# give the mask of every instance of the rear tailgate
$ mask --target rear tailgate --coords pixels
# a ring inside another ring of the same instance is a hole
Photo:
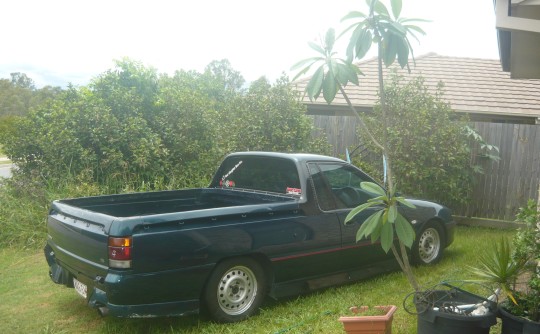
[[[105,215],[78,208],[57,201],[53,203],[48,219],[48,243],[55,255],[57,261],[79,280],[92,281],[98,276],[106,276],[108,269],[108,232],[111,224],[115,217]]]

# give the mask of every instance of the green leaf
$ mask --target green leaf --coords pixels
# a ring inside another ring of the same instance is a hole
[[[411,224],[399,213],[398,213],[396,218],[395,223],[396,232],[398,237],[403,243],[406,247],[411,248],[414,241],[415,236],[415,232]]]
[[[387,194],[376,197],[368,199],[368,202],[371,202],[378,201],[382,203],[386,202],[387,200],[388,202],[388,199],[386,195]]]
[[[335,41],[335,30],[331,28],[327,31],[325,38],[325,44],[327,51],[329,51],[330,52],[333,48]]]
[[[382,196],[386,196],[386,191],[377,184],[372,182],[361,182],[360,186],[361,186],[362,189],[375,194]]]
[[[356,85],[360,85],[359,84],[358,74],[363,74],[357,66],[353,64],[348,64],[346,65],[348,69],[347,71],[348,81],[349,81]]]
[[[357,59],[360,59],[364,57],[372,46],[372,36],[371,31],[364,29],[360,33],[356,42],[355,50]]]
[[[296,70],[307,64],[309,64],[295,75],[295,76],[292,80],[292,82],[296,81],[297,79],[308,72],[313,64],[314,64],[319,61],[324,61],[325,59],[326,58],[318,57],[313,57],[311,58],[305,59],[293,65],[291,68],[292,71]]]
[[[340,85],[345,86],[346,86],[349,81],[351,77],[349,72],[352,70],[349,67],[346,63],[336,63],[335,66],[336,78]],[[355,74],[354,71],[353,74]],[[358,79],[355,80],[358,81]]]
[[[320,67],[319,67],[310,80],[306,88],[307,93],[310,100],[315,98],[316,99],[319,95],[321,90],[324,77],[324,67],[322,66]]]
[[[311,65],[306,67],[305,68],[298,72],[295,76],[291,81],[293,82],[297,80],[297,79],[303,75],[308,72],[311,66]]]
[[[409,31],[409,30],[413,30],[423,35],[426,35],[426,32],[424,30],[417,26],[413,25],[404,25],[404,28]]]
[[[388,208],[388,220],[390,223],[394,223],[398,214],[397,208],[395,204],[394,205],[390,205]]]
[[[363,204],[358,206],[351,210],[345,219],[344,224],[348,224],[356,215],[368,208],[376,205],[376,203],[365,203]]]
[[[395,42],[397,43],[397,47],[398,63],[399,63],[401,68],[404,68],[408,63],[409,49],[407,43],[403,40],[405,39],[399,39],[399,40]]]
[[[376,225],[381,223],[381,217],[383,213],[383,210],[381,210],[376,212],[369,217],[363,222],[356,235],[356,242],[360,241],[364,236],[369,236],[373,231],[376,227]]]
[[[388,30],[388,32],[401,37],[403,38],[406,37],[407,31],[405,27],[399,23],[394,21],[390,22],[388,22],[384,24],[383,23],[384,28]]]
[[[347,85],[349,81],[353,83],[353,84],[358,85],[359,83],[358,76],[359,70],[354,64],[346,63],[336,63],[334,67],[335,68],[337,81],[343,86]]]
[[[333,74],[332,71],[328,71],[328,72],[323,82],[323,96],[326,102],[329,104],[332,102],[336,95],[337,91],[337,86],[336,79]]]
[[[411,203],[403,197],[396,197],[396,200],[402,204],[410,208],[416,208],[416,206],[415,205]]]
[[[432,21],[430,20],[414,18],[401,18],[397,20],[397,21],[403,24],[403,23],[410,22],[418,22],[429,23]]]
[[[364,18],[368,17],[363,13],[358,11],[351,11],[341,19],[341,23],[342,22],[349,19],[358,18]]]
[[[311,57],[313,58],[308,58],[303,60],[296,63],[291,67],[291,71],[294,71],[299,69],[307,64],[310,64],[306,67],[308,68],[312,66],[315,62],[322,60],[324,60],[324,58],[318,57]]]
[[[311,48],[319,53],[320,53],[324,56],[326,56],[326,53],[324,49],[319,45],[311,41],[309,41],[308,44]]]
[[[371,234],[371,242],[374,243],[378,240],[379,240],[382,230],[383,224],[377,224],[377,225],[373,230]]]
[[[394,224],[385,224],[382,226],[381,237],[380,235],[381,241],[381,245],[383,249],[387,254],[392,245],[394,236],[393,225]]]
[[[354,30],[349,40],[349,43],[346,50],[347,60],[351,63],[355,56],[355,51],[357,43],[358,40],[360,35],[364,30],[361,25],[358,25]]]
[[[395,19],[399,18],[402,8],[402,1],[400,0],[391,0],[391,6],[393,14]]]
[[[383,47],[382,49],[383,55],[382,55],[385,66],[388,67],[395,61],[397,53],[396,37],[395,35],[391,33],[387,33],[383,38],[382,43],[383,43]]]
[[[390,17],[388,10],[386,7],[381,1],[375,0],[373,4],[373,8],[375,12],[381,15],[385,16]]]

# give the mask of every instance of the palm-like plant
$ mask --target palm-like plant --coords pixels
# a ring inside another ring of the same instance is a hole
[[[409,53],[414,58],[409,36],[416,38],[415,32],[425,34],[423,30],[412,23],[420,22],[425,20],[401,18],[402,0],[391,0],[392,18],[386,6],[380,0],[365,0],[369,6],[369,15],[356,11],[351,12],[342,19],[342,21],[357,19],[358,21],[349,26],[343,33],[353,30],[347,49],[347,60],[362,59],[375,43],[377,48],[379,92],[382,111],[383,131],[383,153],[387,160],[388,166],[391,166],[390,148],[387,138],[387,131],[389,120],[386,114],[386,104],[384,88],[383,63],[387,68],[397,60],[402,69],[409,66]],[[392,169],[388,167],[388,188],[391,193],[393,189]]]
[[[365,124],[362,118],[350,100],[344,89],[344,87],[350,82],[358,86],[359,82],[358,75],[362,73],[359,68],[350,61],[339,58],[334,50],[336,38],[334,29],[329,29],[320,45],[313,42],[308,43],[311,48],[318,54],[318,56],[305,59],[295,64],[290,70],[296,70],[301,69],[293,79],[294,81],[311,70],[312,67],[317,67],[309,81],[306,87],[306,93],[310,100],[315,100],[319,98],[322,93],[326,102],[330,104],[334,99],[338,91],[342,94],[353,113],[358,119],[360,124],[377,147],[383,150],[383,147],[375,138]]]
[[[494,283],[500,286],[502,290],[514,304],[517,304],[516,300],[513,295],[514,288],[513,286],[519,275],[524,272],[527,258],[523,258],[513,259],[511,249],[508,241],[506,238],[502,238],[499,243],[494,245],[492,249],[479,257],[479,267],[471,267],[470,270],[483,282]]]
[[[358,19],[358,21],[349,26],[340,36],[352,30],[347,49],[347,59],[339,59],[333,49],[336,41],[335,32],[331,29],[327,32],[322,47],[314,43],[308,44],[320,55],[302,61],[293,66],[292,70],[303,68],[293,80],[307,73],[314,65],[318,66],[306,87],[306,92],[310,100],[316,99],[322,94],[327,103],[332,103],[338,91],[342,94],[350,108],[357,117],[361,126],[371,140],[382,152],[386,164],[388,183],[386,191],[375,184],[362,184],[361,187],[375,189],[380,196],[352,210],[344,223],[351,221],[358,213],[374,205],[382,205],[383,209],[366,220],[357,234],[357,241],[364,237],[370,236],[373,242],[380,239],[385,252],[391,250],[413,288],[418,291],[419,287],[413,274],[405,247],[411,248],[414,240],[414,231],[397,209],[398,203],[411,206],[404,198],[395,196],[391,163],[391,158],[387,130],[390,121],[387,117],[382,64],[388,67],[397,60],[402,69],[409,64],[409,55],[413,54],[409,36],[416,38],[415,33],[425,34],[422,29],[412,24],[423,20],[401,18],[402,0],[391,0],[392,17],[386,6],[379,0],[366,0],[369,10],[369,15],[355,11],[348,14],[342,20]],[[373,46],[377,44],[379,92],[382,111],[383,131],[382,140],[377,140],[368,128],[346,94],[344,87],[349,83],[359,85],[358,75],[362,74],[359,68],[353,64],[353,60],[363,58]],[[399,251],[394,244],[394,230],[398,237]]]

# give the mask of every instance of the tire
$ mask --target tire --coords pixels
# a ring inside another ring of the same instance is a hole
[[[257,312],[259,307],[263,300],[266,293],[266,281],[264,272],[259,264],[254,260],[250,258],[236,258],[223,261],[216,266],[211,275],[206,285],[204,292],[204,302],[207,311],[212,319],[219,322],[236,322],[244,320]]]
[[[413,244],[412,254],[414,263],[417,264],[428,265],[437,263],[441,259],[443,250],[444,238],[444,234],[440,224],[433,222],[427,222],[417,236]]]

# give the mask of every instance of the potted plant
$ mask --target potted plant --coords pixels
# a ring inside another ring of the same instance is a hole
[[[393,315],[398,308],[395,306],[392,305],[388,306],[376,306],[371,309],[367,306],[355,307],[351,307],[350,311],[357,316],[343,316],[339,318],[339,321],[343,323],[344,329],[347,333],[354,334],[390,334],[393,319]]]
[[[504,239],[479,258],[480,266],[472,268],[472,272],[478,276],[481,281],[498,284],[504,293],[498,309],[498,315],[502,320],[502,334],[540,333],[540,213],[534,201],[530,200],[525,208],[521,208],[516,219],[526,225],[518,231],[513,240],[514,250],[510,248],[508,240]]]

